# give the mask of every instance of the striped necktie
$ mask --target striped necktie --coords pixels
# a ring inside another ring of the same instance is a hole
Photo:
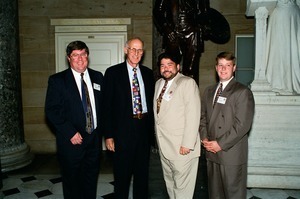
[[[166,90],[168,82],[166,79],[163,87],[157,100],[157,115],[159,113],[162,100],[164,94]]]
[[[94,129],[93,118],[92,109],[89,94],[88,89],[86,83],[83,78],[84,74],[85,73],[81,73],[81,82],[82,100],[83,108],[85,112],[86,120],[86,132],[90,134],[91,134]]]
[[[216,103],[217,103],[218,99],[221,94],[223,90],[222,86],[223,86],[221,82],[220,84],[216,94],[213,104],[213,109]]]

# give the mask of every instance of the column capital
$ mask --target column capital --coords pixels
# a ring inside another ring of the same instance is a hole
[[[247,16],[254,16],[257,9],[263,7],[269,11],[270,14],[274,9],[276,5],[278,0],[247,0],[247,4],[246,13]]]

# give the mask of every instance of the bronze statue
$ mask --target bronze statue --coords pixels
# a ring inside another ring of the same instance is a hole
[[[226,43],[230,38],[230,30],[229,25],[225,18],[217,11],[209,7],[209,0],[156,0],[153,12],[154,22],[158,30],[163,37],[163,49],[168,52],[178,56],[182,56],[182,74],[193,77],[198,84],[199,80],[199,63],[202,51],[204,53],[204,40],[210,40],[216,43]]]

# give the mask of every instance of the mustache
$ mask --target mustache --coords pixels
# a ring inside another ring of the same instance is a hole
[[[164,71],[163,74],[166,73],[172,73],[172,71],[166,70],[168,71]]]

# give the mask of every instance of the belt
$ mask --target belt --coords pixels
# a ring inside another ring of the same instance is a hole
[[[142,114],[137,114],[133,115],[133,119],[142,119],[148,115],[148,113],[144,113]]]

